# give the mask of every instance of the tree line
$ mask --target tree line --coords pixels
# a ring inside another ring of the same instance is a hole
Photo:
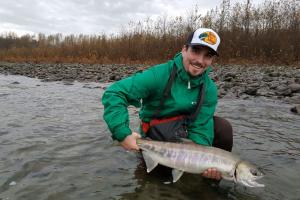
[[[119,34],[113,35],[105,35],[107,34],[93,35],[68,35],[56,34],[48,35],[42,34],[17,36],[14,32],[0,34],[0,60],[5,61],[19,62],[23,61],[36,62],[68,62],[91,63],[155,63],[164,61],[173,57],[176,53],[180,51],[185,41],[188,34],[199,27],[205,27],[214,29],[221,36],[220,56],[216,62],[223,63],[241,62],[250,63],[263,63],[292,64],[299,63],[300,53],[300,2],[297,0],[266,0],[260,4],[253,4],[252,0],[248,0],[231,5],[230,0],[223,0],[221,4],[204,15],[200,14],[200,8],[196,5],[193,10],[187,11],[186,15],[174,17],[162,16],[155,19],[151,18],[147,18],[141,21],[132,22],[120,28]]]

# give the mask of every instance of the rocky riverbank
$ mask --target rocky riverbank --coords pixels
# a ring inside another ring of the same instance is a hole
[[[280,99],[298,105],[300,104],[300,66],[269,66],[247,65],[216,65],[211,76],[215,81],[219,89],[219,98],[239,98],[246,99],[261,96],[274,99]],[[85,82],[109,82],[119,80],[148,67],[141,65],[105,65],[97,64],[93,65],[85,64],[43,64],[21,63],[8,63],[2,62],[0,65],[0,74],[22,75],[41,79],[44,81],[65,81],[70,83],[75,80]]]

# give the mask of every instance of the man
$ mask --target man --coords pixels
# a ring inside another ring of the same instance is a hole
[[[176,116],[185,116],[192,115],[195,111],[199,102],[199,96],[204,92],[204,96],[201,108],[194,119],[184,128],[189,139],[198,144],[209,146],[214,146],[231,152],[232,144],[232,129],[230,123],[219,117],[213,117],[217,103],[217,88],[213,81],[209,78],[208,74],[211,70],[210,66],[217,55],[217,50],[220,43],[220,39],[217,33],[210,29],[204,28],[200,28],[189,35],[186,43],[178,54],[171,60],[165,63],[157,65],[113,84],[106,90],[102,98],[102,102],[104,106],[104,118],[112,134],[113,139],[117,139],[126,150],[140,150],[136,143],[136,139],[142,136],[149,136],[149,125],[153,120],[172,119]],[[132,132],[129,127],[128,108],[129,104],[141,108],[139,115],[142,121],[141,133]],[[220,180],[221,174],[214,169],[209,169],[203,173],[204,177]],[[170,85],[167,98],[164,93],[171,78],[172,80]],[[203,85],[205,86],[203,91],[198,89]],[[172,72],[175,74],[172,79]]]

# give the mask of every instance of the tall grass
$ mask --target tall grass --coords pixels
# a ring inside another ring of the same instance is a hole
[[[131,22],[127,25],[121,28],[119,34],[108,36],[104,34],[100,35],[71,35],[63,36],[62,34],[46,35],[42,34],[34,35],[26,35],[19,37],[14,33],[3,33],[0,37],[0,60],[12,61],[17,62],[21,61],[44,62],[69,62],[92,63],[154,63],[161,62],[173,57],[175,53],[180,51],[188,34],[193,30],[199,27],[206,27],[211,28],[217,31],[221,37],[220,56],[217,62],[224,63],[240,62],[253,63],[267,63],[290,64],[299,63],[300,53],[300,2],[296,0],[267,0],[263,3],[258,5],[253,5],[250,0],[246,0],[242,3],[231,4],[230,0],[223,0],[219,6],[211,10],[204,15],[200,15],[199,8],[197,5],[184,16],[173,17],[163,16],[154,19],[148,18],[141,21]]]

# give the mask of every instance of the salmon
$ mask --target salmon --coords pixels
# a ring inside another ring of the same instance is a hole
[[[264,187],[264,184],[257,183],[256,181],[265,175],[254,165],[247,161],[241,159],[232,153],[218,148],[199,145],[191,142],[177,143],[157,141],[142,139],[137,139],[137,144],[141,150],[147,167],[147,172],[150,172],[159,164],[172,168],[173,183],[180,179],[184,172],[196,174],[200,174],[209,168],[215,168],[220,172],[223,179],[231,181],[250,187]]]

